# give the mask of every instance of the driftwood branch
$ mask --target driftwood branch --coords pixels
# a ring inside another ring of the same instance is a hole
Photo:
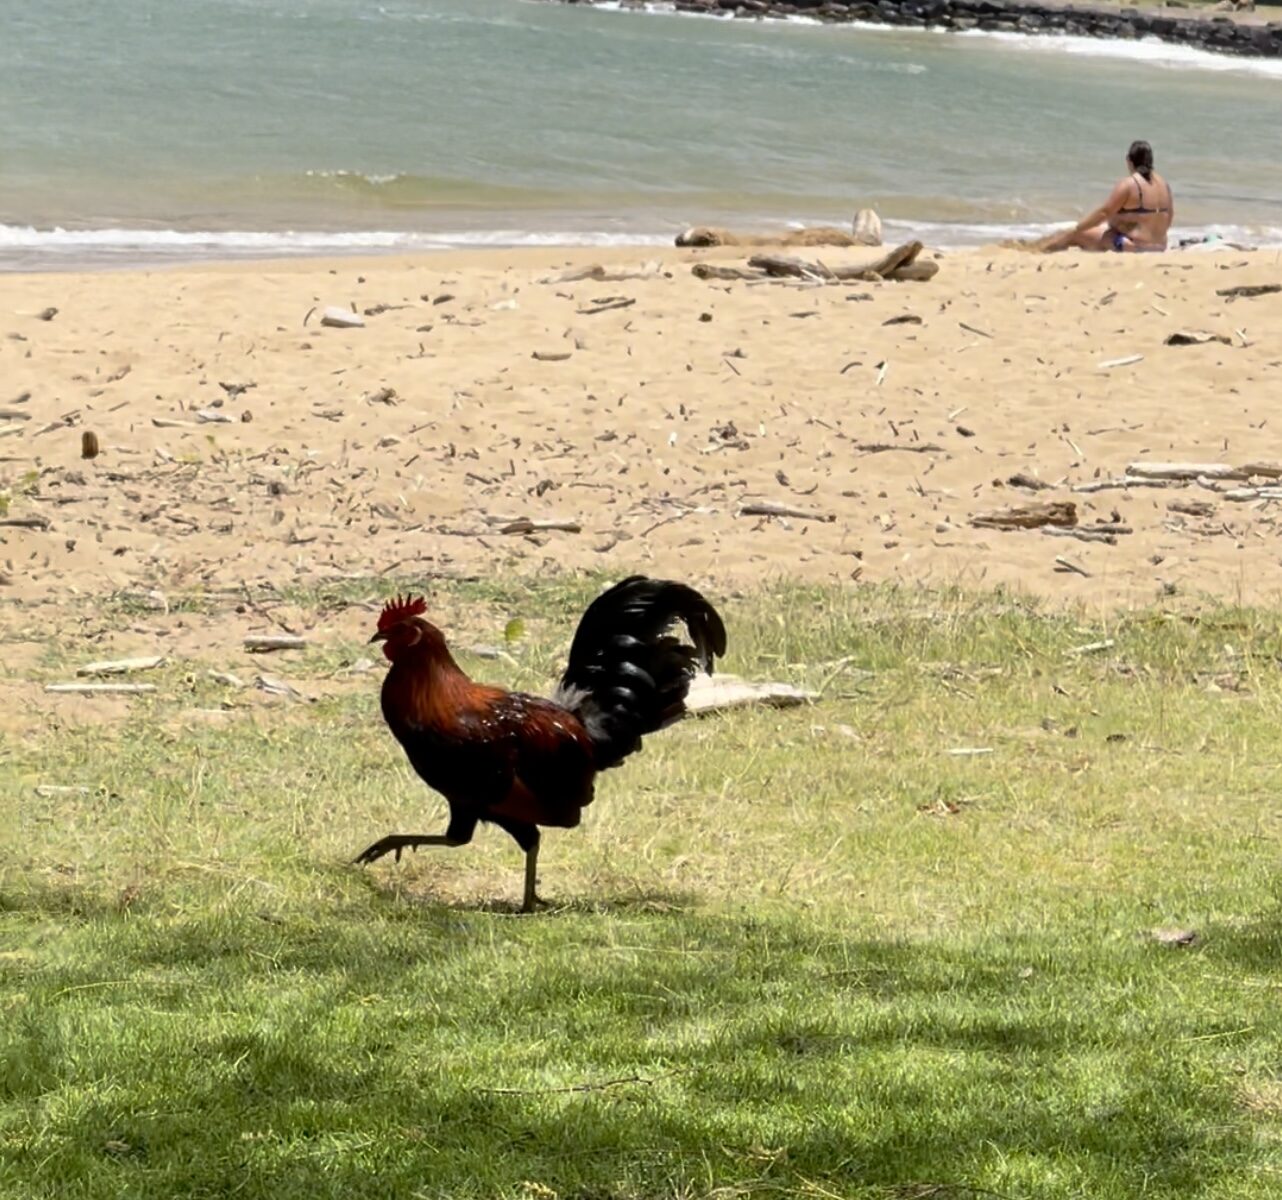
[[[1086,578],[1091,578],[1090,573],[1086,569],[1066,558],[1062,556],[1056,556],[1054,560],[1057,570],[1070,573],[1074,573]]]
[[[51,524],[48,518],[42,515],[28,515],[30,516],[10,517],[0,518],[0,527],[11,527],[44,531],[49,529]]]
[[[1167,503],[1167,510],[1176,513],[1198,517],[1209,517],[1214,515],[1215,506],[1208,501],[1198,500],[1174,500]]]
[[[164,656],[157,655],[110,661],[104,661],[87,664],[77,669],[77,675],[82,677],[124,674],[153,669],[162,665],[167,661]]]
[[[1061,501],[1038,502],[979,513],[970,518],[970,524],[976,527],[1002,529],[1028,529],[1046,526],[1069,527],[1077,525],[1077,514],[1075,502]]]
[[[292,635],[248,635],[243,640],[243,646],[249,653],[260,653],[303,648],[307,645],[306,639],[300,636]]]
[[[816,512],[773,502],[749,502],[741,505],[738,511],[738,516],[757,516],[791,518],[803,520],[812,520],[827,523],[835,522],[836,514]]]
[[[82,695],[86,696],[115,694],[130,695],[154,693],[157,689],[154,684],[103,683],[52,683],[45,686],[45,693]]]
[[[1282,499],[1282,487],[1276,486],[1250,488],[1228,489],[1219,494],[1226,500],[1239,502],[1259,499],[1272,500]]]
[[[522,535],[536,532],[557,531],[572,533],[579,533],[583,530],[581,523],[572,519],[555,518],[543,519],[525,517],[499,520],[487,517],[487,522],[498,525],[498,533],[510,535]]]
[[[745,280],[761,280],[768,277],[764,271],[747,269],[738,267],[730,267],[701,262],[693,265],[692,273],[695,277],[706,280],[740,281]]]
[[[1241,285],[1217,290],[1217,296],[1229,298],[1251,298],[1271,294],[1282,293],[1282,283],[1271,283],[1260,285]]]
[[[1048,525],[1040,528],[1043,535],[1074,538],[1081,541],[1117,545],[1117,534],[1128,534],[1134,531],[1129,527],[1117,526],[1086,527],[1082,528]]]
[[[1092,493],[1112,489],[1155,488],[1167,487],[1173,481],[1164,479],[1146,479],[1130,477],[1118,477],[1094,481],[1087,483],[1073,486],[1072,491],[1079,493]]]
[[[857,452],[868,454],[899,451],[913,453],[929,453],[944,452],[944,447],[934,443],[927,442],[911,444],[887,443],[855,443],[852,448]]]
[[[870,263],[832,268],[820,262],[809,262],[793,256],[757,255],[749,259],[748,267],[774,277],[791,277],[839,282],[908,279],[919,281],[932,277],[938,270],[938,263],[917,263],[916,259],[923,249],[922,242],[914,241],[902,245]],[[922,268],[906,274],[910,268]]]
[[[630,307],[636,303],[635,298],[617,297],[607,301],[603,301],[586,308],[577,309],[578,315],[593,315],[604,312]]]
[[[1127,465],[1126,474],[1132,478],[1159,480],[1195,480],[1201,478],[1220,480],[1244,480],[1250,477],[1245,469],[1225,464],[1162,462],[1136,462]]]

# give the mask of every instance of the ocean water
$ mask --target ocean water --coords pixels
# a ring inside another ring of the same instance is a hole
[[[36,267],[100,261],[408,249],[471,244],[666,241],[687,224],[841,223],[866,204],[881,212],[889,235],[920,231],[935,244],[956,245],[1039,231],[1075,218],[1106,195],[1132,137],[1147,137],[1176,193],[1178,235],[1213,229],[1251,241],[1282,242],[1282,62],[1221,57],[1159,43],[980,35],[676,16],[659,3],[644,12],[612,5],[569,7],[529,0],[77,0],[22,5],[8,0],[0,25],[0,267]]]

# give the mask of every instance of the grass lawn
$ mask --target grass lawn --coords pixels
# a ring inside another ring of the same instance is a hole
[[[484,1198],[587,1200],[796,1196],[818,1200],[1266,1198],[1282,1194],[1282,744],[1279,740],[1281,624],[1273,614],[1204,609],[1100,619],[1046,612],[1010,596],[788,588],[724,599],[735,673],[807,683],[825,696],[812,708],[725,714],[684,721],[604,780],[582,828],[545,837],[540,887],[552,911],[519,917],[520,853],[497,829],[470,845],[355,870],[345,860],[384,832],[443,830],[443,805],[414,778],[376,711],[381,669],[360,670],[371,613],[351,610],[351,635],[260,666],[318,699],[311,703],[218,682],[190,655],[149,674],[158,692],[0,746],[0,1188],[1,1197]],[[499,659],[459,656],[481,677],[532,689],[552,677],[592,584],[452,585],[433,600],[455,641],[504,644]],[[43,683],[98,655],[70,631],[6,673]],[[299,611],[340,611],[377,590],[351,583],[343,591],[292,598]],[[143,619],[123,605],[93,615],[102,626]],[[1163,944],[1153,930],[1196,930],[1193,945]],[[504,627],[517,616],[524,634],[505,646]]]

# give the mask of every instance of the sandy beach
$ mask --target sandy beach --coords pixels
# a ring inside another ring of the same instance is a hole
[[[1010,587],[1060,601],[1107,606],[1145,604],[1162,595],[1273,602],[1282,586],[1282,542],[1272,501],[1229,499],[1252,481],[1075,491],[1149,460],[1239,465],[1282,460],[1282,432],[1273,409],[1282,357],[1282,295],[1225,299],[1219,289],[1282,281],[1278,252],[1040,258],[1000,249],[945,255],[932,282],[821,286],[705,282],[690,274],[694,261],[743,262],[746,251],[481,251],[417,258],[0,277],[0,494],[8,498],[0,539],[0,591],[9,624],[30,620],[32,605],[79,603],[123,591],[162,595],[379,575],[414,578],[573,570],[693,575],[723,589],[785,575],[821,581]],[[1051,499],[1074,502],[1079,528],[1106,521],[1130,530],[1109,542],[972,526],[976,513]],[[367,313],[363,329],[322,328],[319,316],[331,304]],[[563,274],[595,263],[624,278],[559,282]],[[828,266],[867,261],[875,250],[819,251]],[[1165,345],[1175,331],[1203,331],[1223,338],[1198,345]],[[743,506],[765,501],[806,515],[745,516]],[[96,434],[101,454],[81,459],[83,433]],[[1046,485],[1041,491],[1008,482],[1019,475]]]

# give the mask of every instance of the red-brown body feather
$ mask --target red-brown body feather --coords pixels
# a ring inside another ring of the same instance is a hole
[[[387,723],[424,781],[447,799],[452,809],[480,821],[499,818],[530,825],[573,827],[580,822],[580,810],[592,801],[595,769],[593,742],[578,717],[551,701],[474,682],[455,663],[438,631],[421,621],[432,633],[407,647],[388,646],[393,662],[382,688],[382,709]]]

